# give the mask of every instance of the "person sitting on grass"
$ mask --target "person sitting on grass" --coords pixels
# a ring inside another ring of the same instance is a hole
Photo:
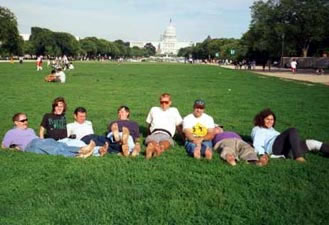
[[[56,70],[52,70],[51,72],[52,73],[48,75],[43,79],[47,82],[56,82],[65,83],[66,79],[66,75],[65,74],[62,70],[61,68],[58,68],[56,72]]]
[[[280,133],[274,129],[276,121],[276,117],[274,113],[271,109],[267,108],[258,113],[254,118],[254,123],[255,127],[252,129],[251,136],[253,141],[253,145],[257,153],[261,155],[266,154],[272,154],[276,157],[283,156],[287,158],[292,158],[300,162],[305,162],[304,154],[310,151],[318,151],[322,152],[327,155],[329,154],[329,145],[316,140],[309,140],[311,139],[303,140],[301,139],[298,132],[296,128],[287,128],[284,132]]]
[[[214,127],[215,127],[213,118],[205,113],[204,114],[205,106],[205,102],[200,99],[195,100],[193,107],[193,113],[190,114],[183,118],[183,131],[186,139],[185,146],[187,153],[194,158],[199,159],[203,156],[210,161],[212,158],[212,140],[214,136]]]
[[[237,133],[230,131],[224,131],[222,126],[215,124],[215,135],[212,141],[213,142],[214,150],[216,150],[220,153],[220,157],[224,160],[230,165],[235,166],[237,161],[242,160],[255,164],[259,166],[263,166],[267,165],[268,161],[268,156],[266,155],[261,156],[259,160],[257,154],[253,147],[244,141],[242,139]]]
[[[174,107],[170,107],[172,103],[171,99],[171,95],[168,93],[163,93],[160,97],[160,107],[152,107],[148,114],[146,121],[148,125],[148,130],[150,133],[145,140],[145,144],[147,145],[146,152],[146,159],[151,159],[149,158],[160,156],[163,152],[169,148],[174,145],[173,137],[176,131],[176,127],[180,133],[181,129],[182,118],[178,110]]]
[[[67,157],[75,157],[86,158],[92,155],[95,145],[92,141],[89,145],[82,147],[75,147],[69,146],[63,143],[58,142],[51,138],[47,139],[41,139],[35,134],[34,130],[28,127],[28,119],[26,113],[17,113],[13,116],[12,120],[15,126],[14,128],[6,132],[1,147],[4,148],[12,148],[26,152],[31,152],[39,154],[60,155]]]
[[[47,82],[55,82],[56,80],[56,71],[53,69],[50,74],[45,77],[44,80]]]
[[[118,116],[118,120],[113,121],[109,124],[108,128],[110,132],[107,137],[112,143],[115,142],[120,144],[121,148],[121,154],[124,156],[131,156],[135,157],[135,156],[139,155],[141,148],[139,141],[140,133],[138,124],[134,121],[129,120],[130,114],[130,110],[128,106],[122,105],[117,109]]]
[[[52,111],[53,112],[44,114],[40,127],[39,135],[41,139],[46,138],[52,138],[56,140],[62,139],[67,137],[66,120],[65,114],[66,110],[66,102],[64,98],[62,97],[58,97],[52,101]]]

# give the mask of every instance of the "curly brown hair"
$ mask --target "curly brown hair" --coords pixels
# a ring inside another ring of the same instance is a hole
[[[66,112],[67,106],[65,99],[62,97],[58,97],[54,99],[52,103],[52,113],[53,113],[55,112],[55,108],[59,102],[62,102],[64,105],[63,114]]]
[[[276,117],[273,111],[269,108],[266,108],[264,109],[257,114],[255,116],[253,121],[255,126],[265,127],[264,124],[264,119],[270,115],[272,115],[274,119],[273,128],[275,125],[276,121]]]

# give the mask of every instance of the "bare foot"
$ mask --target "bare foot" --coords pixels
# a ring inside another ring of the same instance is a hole
[[[156,144],[155,147],[155,155],[156,157],[160,156],[163,152],[164,150],[164,146],[162,145]]]
[[[306,162],[305,158],[303,157],[297,157],[295,160],[302,163]]]
[[[127,145],[129,136],[130,134],[128,128],[124,127],[122,127],[122,143],[123,145]]]
[[[207,160],[211,160],[212,158],[212,152],[210,148],[207,148],[205,152],[205,157]]]
[[[118,142],[120,141],[119,130],[118,125],[119,124],[115,123],[113,125],[112,123],[111,130],[113,134],[114,138],[114,139],[117,143]]]
[[[227,163],[232,166],[236,166],[236,162],[235,157],[231,154],[227,153],[229,154],[226,154],[225,158],[226,158]]]
[[[139,143],[136,143],[132,153],[131,154],[132,157],[135,157],[139,155],[141,148],[141,147]]]
[[[101,157],[105,155],[106,153],[107,155],[107,150],[109,145],[108,142],[104,142],[106,143],[99,149],[99,153]]]
[[[85,146],[81,148],[80,149],[79,153],[77,157],[86,158],[92,155],[93,153],[94,148],[96,145],[94,141],[92,139],[89,144],[90,145]]]
[[[127,144],[124,144],[120,147],[122,147],[122,152],[123,156],[127,156],[125,157],[129,156],[129,148]]]
[[[147,146],[146,151],[146,159],[148,159],[152,158],[152,157],[154,150],[154,145],[151,143],[150,142]]]
[[[256,163],[257,166],[265,166],[269,163],[268,162],[269,159],[267,155],[262,155]]]
[[[196,145],[195,149],[194,147],[193,157],[197,159],[200,159],[201,155],[201,145]]]

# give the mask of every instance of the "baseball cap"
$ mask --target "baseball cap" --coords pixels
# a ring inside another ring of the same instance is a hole
[[[194,101],[194,108],[205,108],[205,101],[201,99],[198,99]]]

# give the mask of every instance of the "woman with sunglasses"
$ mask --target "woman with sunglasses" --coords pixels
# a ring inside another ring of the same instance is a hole
[[[329,145],[316,140],[302,140],[296,128],[289,128],[281,133],[274,129],[276,121],[276,117],[274,113],[271,109],[267,108],[258,113],[254,118],[254,123],[255,127],[252,129],[251,136],[253,140],[253,144],[255,149],[257,153],[261,155],[266,154],[273,154],[275,158],[275,156],[283,156],[288,158],[292,158],[291,157],[300,162],[305,162],[304,154],[310,151],[320,151],[326,154],[329,154]]]

